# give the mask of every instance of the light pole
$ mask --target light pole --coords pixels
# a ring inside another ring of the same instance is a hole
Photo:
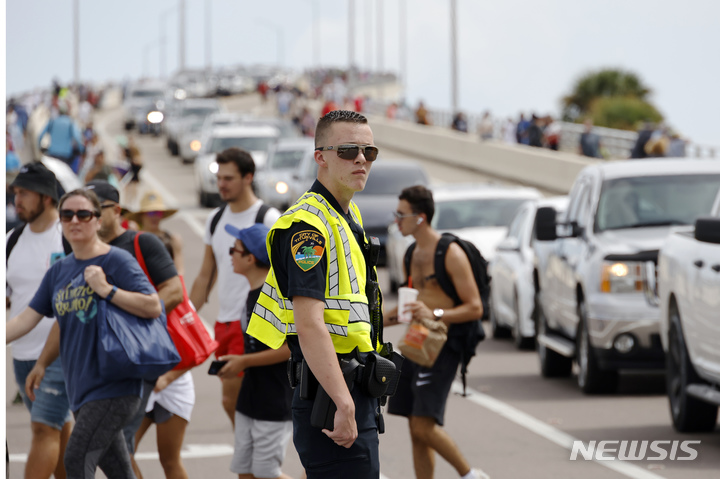
[[[77,87],[80,84],[79,63],[79,0],[74,0],[73,5],[74,32],[73,39],[74,46],[73,44],[74,55],[73,66],[74,82]]]
[[[143,52],[143,78],[150,78],[149,69],[149,55],[153,48],[157,47],[159,44],[154,41],[149,43],[144,47]]]
[[[365,49],[366,57],[366,62],[368,71],[372,71],[372,23],[371,19],[372,15],[372,5],[371,0],[365,0],[366,10],[365,15],[366,37],[366,45]]]
[[[169,15],[177,9],[177,7],[173,7],[162,12],[160,18],[160,51],[160,65],[159,74],[161,79],[166,78],[167,74],[167,40],[166,23]]]
[[[456,6],[456,0],[450,0],[450,16],[451,24],[450,28],[451,58],[451,100],[453,112],[455,114],[458,110],[458,76],[457,53],[457,29]]]
[[[378,0],[377,3],[377,62],[378,73],[382,73],[384,69],[384,62],[383,53],[384,49],[383,34],[384,25],[383,21],[384,19],[383,4],[382,0]]]
[[[348,65],[350,81],[352,79],[353,71],[355,67],[355,15],[354,0],[348,0]]]
[[[282,28],[272,23],[262,19],[257,19],[257,23],[267,27],[275,31],[276,33],[277,62],[279,67],[283,67],[283,45],[284,41]]]
[[[406,0],[400,0],[399,5],[399,26],[398,30],[399,34],[399,67],[401,78],[401,82],[404,91],[407,85],[407,19]]]
[[[205,52],[206,68],[209,73],[212,69],[212,60],[211,37],[211,27],[212,23],[211,12],[211,0],[205,0]]]
[[[185,71],[185,22],[186,4],[185,0],[179,0],[179,54],[178,71]]]
[[[313,56],[312,61],[313,67],[318,68],[320,67],[320,28],[318,24],[320,19],[319,14],[318,0],[308,0],[311,6],[312,28],[312,44]]]

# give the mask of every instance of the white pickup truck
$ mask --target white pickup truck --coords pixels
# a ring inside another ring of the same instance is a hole
[[[697,218],[709,214],[720,185],[720,160],[661,159],[655,160],[605,162],[586,167],[577,177],[569,195],[567,212],[557,219],[554,208],[539,208],[536,216],[538,241],[548,241],[550,245],[545,269],[538,272],[538,351],[543,377],[570,376],[574,359],[578,366],[577,383],[584,393],[612,392],[616,387],[620,370],[665,368],[665,360],[660,335],[660,311],[646,302],[643,271],[650,269],[653,280],[659,249],[674,227],[693,224]]]
[[[715,428],[720,400],[720,194],[718,194],[710,217],[702,217],[697,220],[694,228],[685,228],[671,234],[661,248],[659,253],[657,277],[657,299],[660,309],[661,341],[666,354],[666,368],[667,388],[674,427],[680,432],[710,431]],[[648,295],[653,304],[654,295]]]

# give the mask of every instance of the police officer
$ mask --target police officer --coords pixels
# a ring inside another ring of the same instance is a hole
[[[379,151],[373,144],[373,135],[365,117],[352,111],[335,110],[319,119],[315,135],[315,160],[318,166],[317,181],[274,225],[267,239],[271,257],[271,268],[250,322],[248,333],[273,348],[279,348],[286,339],[292,352],[290,373],[292,382],[300,383],[294,392],[292,407],[295,446],[309,479],[322,478],[379,478],[378,425],[382,418],[378,414],[378,399],[369,397],[346,381],[339,360],[358,350],[362,357],[377,348],[377,329],[371,326],[367,288],[369,279],[375,272],[364,252],[368,250],[359,210],[352,200],[354,194],[364,189],[373,162]],[[311,425],[311,414],[319,384],[338,408],[330,420],[334,427],[319,428]]]

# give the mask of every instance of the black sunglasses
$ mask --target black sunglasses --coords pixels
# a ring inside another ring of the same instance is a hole
[[[347,160],[355,160],[357,157],[361,149],[366,160],[371,162],[376,160],[379,151],[377,147],[368,145],[357,145],[347,144],[345,145],[319,147],[314,150],[318,151],[335,150],[339,158]]]
[[[79,222],[88,222],[94,217],[98,217],[101,215],[96,212],[88,210],[78,210],[76,211],[68,209],[64,209],[59,212],[60,219],[64,223],[70,223],[73,219],[73,217],[77,216]]]

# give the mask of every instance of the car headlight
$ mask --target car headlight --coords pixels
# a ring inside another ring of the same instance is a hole
[[[287,193],[289,191],[289,187],[287,183],[283,181],[278,181],[275,186],[275,191],[279,194],[283,195]]]
[[[201,142],[198,140],[192,140],[190,144],[190,149],[195,152],[198,152],[201,148]]]
[[[601,277],[601,292],[612,293],[628,293],[643,292],[642,262],[622,262],[604,261],[602,266]]]
[[[185,90],[181,89],[177,89],[174,93],[174,98],[178,100],[183,100],[187,98],[187,94]]]
[[[157,124],[162,122],[164,118],[164,117],[163,113],[159,111],[152,111],[147,114],[147,121],[152,124]]]
[[[209,172],[210,171],[213,175],[217,174],[219,167],[218,169],[218,164],[215,160],[208,165]]]

